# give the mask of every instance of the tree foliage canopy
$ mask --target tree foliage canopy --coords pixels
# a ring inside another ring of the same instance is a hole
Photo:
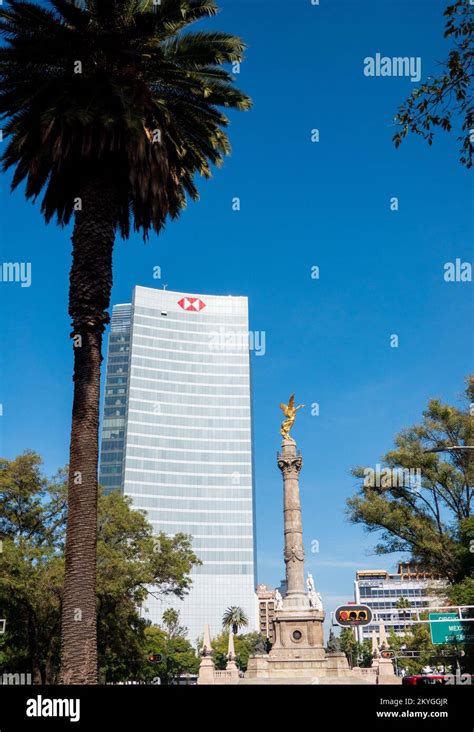
[[[238,37],[218,31],[183,32],[190,24],[216,15],[218,8],[213,0],[98,0],[49,0],[48,6],[15,0],[0,8],[0,33],[5,41],[0,50],[0,116],[5,119],[4,134],[9,140],[2,158],[4,169],[14,168],[13,187],[26,180],[26,197],[35,199],[43,190],[42,211],[48,222],[55,215],[60,223],[68,223],[84,183],[97,176],[112,185],[116,199],[115,222],[124,237],[128,237],[131,223],[146,236],[150,229],[159,232],[168,217],[176,218],[186,203],[186,195],[195,201],[199,195],[193,179],[196,174],[210,178],[212,165],[220,165],[231,149],[225,130],[230,121],[220,108],[249,109],[251,100],[234,86],[234,76],[223,66],[243,60],[244,44]]]
[[[444,404],[438,399],[432,399],[423,415],[423,422],[401,432],[395,439],[395,448],[384,456],[383,463],[390,470],[419,470],[420,483],[414,486],[405,481],[389,480],[379,485],[369,485],[363,480],[356,495],[348,500],[348,515],[351,522],[363,524],[368,531],[380,533],[380,540],[375,549],[376,553],[408,552],[412,559],[446,578],[451,582],[459,582],[471,572],[473,555],[470,551],[470,540],[474,535],[474,520],[472,516],[472,497],[474,481],[474,458],[472,450],[466,449],[443,452],[425,452],[431,448],[472,447],[474,443],[472,408],[474,400],[474,376],[467,380],[465,408],[460,408]],[[358,478],[364,478],[367,469],[358,466],[352,472]]]
[[[246,672],[249,658],[256,653],[261,653],[261,647],[266,644],[266,639],[260,632],[251,632],[251,633],[235,635],[234,640],[234,645],[237,665],[239,669]],[[223,630],[221,633],[212,639],[212,646],[214,653],[213,657],[217,671],[226,669],[229,635],[230,630]]]
[[[393,137],[396,148],[410,132],[420,136],[432,146],[435,127],[448,131],[459,129],[460,162],[468,168],[472,166],[474,147],[474,108],[471,87],[474,68],[474,60],[473,37],[474,33],[473,6],[466,0],[458,0],[446,8],[445,13],[446,21],[444,37],[453,41],[453,46],[439,76],[429,77],[420,87],[415,89],[399,109],[395,119],[400,128]]]
[[[0,556],[0,606],[7,623],[1,648],[0,665],[7,671],[33,672],[35,682],[50,683],[55,680],[59,661],[59,629],[64,571],[64,538],[66,511],[66,471],[62,471],[50,482],[41,473],[41,458],[29,450],[13,460],[0,459],[0,537],[2,541]],[[158,594],[182,597],[188,592],[191,582],[188,574],[199,561],[191,549],[190,537],[181,533],[171,537],[162,534],[155,536],[143,513],[131,509],[130,501],[115,493],[99,498],[98,525],[98,587],[97,594],[98,612],[99,662],[101,677],[110,680],[122,679],[139,672],[144,662],[145,630],[148,624],[137,610],[147,596],[147,586],[152,585]]]
[[[240,628],[248,625],[248,618],[245,612],[241,607],[237,606],[231,606],[226,609],[223,616],[222,623],[224,628],[232,628],[233,633],[236,634]]]
[[[145,629],[145,645],[147,656],[151,654],[157,654],[160,659],[157,663],[147,663],[139,675],[142,680],[150,681],[157,677],[166,685],[176,682],[182,674],[198,674],[200,660],[192,645],[182,632],[177,632],[177,628],[181,628],[179,624],[179,613],[171,625],[165,623],[165,628],[150,626]],[[177,611],[169,610],[173,613]]]
[[[373,656],[372,653],[370,640],[366,639],[360,644],[356,639],[352,628],[342,628],[338,641],[338,644],[340,648],[346,655],[350,667],[357,666],[361,668],[367,668],[371,666]]]

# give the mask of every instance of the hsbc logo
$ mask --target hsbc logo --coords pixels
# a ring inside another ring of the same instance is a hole
[[[185,297],[178,301],[178,305],[185,311],[198,312],[202,311],[206,306],[204,302],[198,298],[190,297]]]

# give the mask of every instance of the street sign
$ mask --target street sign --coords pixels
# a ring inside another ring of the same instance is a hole
[[[457,613],[429,613],[429,620],[446,621],[446,622],[430,622],[431,636],[432,644],[465,643],[474,643],[474,623],[461,621]]]

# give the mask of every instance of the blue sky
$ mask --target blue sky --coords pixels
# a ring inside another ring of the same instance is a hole
[[[222,13],[206,25],[242,35],[249,48],[237,82],[255,101],[251,113],[232,114],[230,132],[233,153],[211,181],[200,182],[201,202],[190,205],[179,221],[145,245],[139,235],[116,243],[112,303],[130,301],[133,285],[156,286],[152,267],[162,267],[162,283],[181,291],[249,296],[251,328],[266,333],[266,355],[252,356],[253,378],[259,580],[274,586],[283,577],[281,480],[275,459],[279,443],[280,403],[294,390],[299,402],[320,404],[320,416],[312,416],[310,407],[299,413],[294,433],[304,457],[301,486],[307,564],[329,610],[351,598],[355,568],[394,567],[398,556],[376,557],[370,552],[376,540],[345,520],[345,501],[357,488],[349,470],[356,465],[375,465],[400,429],[417,421],[430,396],[456,401],[472,364],[472,291],[470,283],[447,283],[442,279],[445,262],[471,259],[472,195],[469,174],[459,163],[456,136],[438,133],[431,149],[421,139],[406,140],[398,151],[391,142],[395,110],[415,85],[407,78],[368,78],[363,75],[363,58],[376,55],[421,57],[423,77],[437,71],[437,63],[447,56],[442,14],[445,3],[438,0],[322,0],[318,7],[305,0],[221,0]],[[0,236],[2,261],[32,262],[32,285],[0,284],[1,318],[1,455],[12,458],[28,446],[42,454],[49,474],[67,462],[72,390],[72,364],[67,303],[72,231],[44,225],[37,206],[25,202],[21,190],[10,196],[8,176],[1,180]],[[232,211],[232,197],[241,198],[241,212]],[[399,211],[389,211],[392,196],[399,197]],[[311,143],[311,129],[319,128],[320,142]],[[399,336],[399,348],[390,348],[391,333]],[[319,281],[311,278],[311,267],[320,267]],[[313,540],[319,541],[319,553],[310,553]]]

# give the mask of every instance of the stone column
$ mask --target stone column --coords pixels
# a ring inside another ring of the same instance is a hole
[[[284,557],[286,569],[287,592],[284,598],[282,607],[276,609],[273,622],[275,640],[271,650],[266,659],[260,658],[249,661],[250,677],[291,679],[296,678],[312,678],[326,675],[327,665],[324,647],[323,629],[324,611],[310,606],[309,598],[306,592],[304,566],[304,555],[300,498],[299,491],[299,475],[302,465],[302,456],[297,453],[295,440],[284,438],[281,450],[277,457],[277,462],[283,478],[284,544]]]
[[[288,609],[305,608],[309,607],[309,601],[305,591],[304,560],[304,552],[302,532],[301,509],[299,490],[299,475],[302,465],[302,456],[296,452],[296,443],[292,440],[284,439],[282,443],[282,449],[277,458],[278,466],[282,473],[284,493],[283,499],[284,505],[284,557],[286,568],[287,593],[283,601],[283,608]]]

